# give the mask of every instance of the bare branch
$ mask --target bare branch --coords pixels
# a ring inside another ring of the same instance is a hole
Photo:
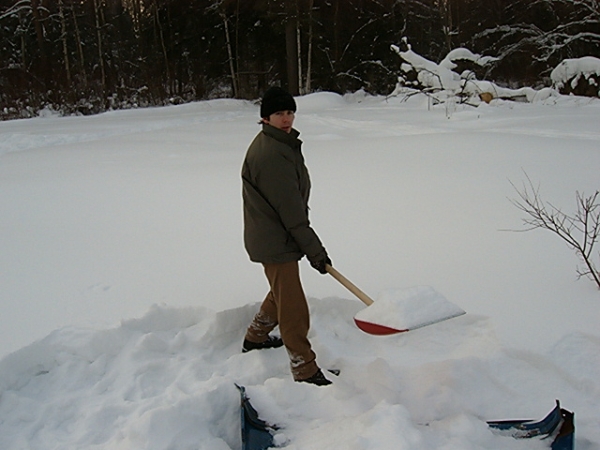
[[[539,191],[539,185],[535,186],[527,174],[525,174],[527,180],[519,189],[511,182],[519,198],[510,200],[512,204],[528,216],[522,222],[529,227],[521,231],[530,231],[536,229],[546,229],[560,237],[569,247],[573,249],[584,264],[584,269],[576,268],[578,278],[586,277],[593,280],[600,289],[600,273],[596,268],[592,259],[594,246],[600,238],[600,203],[598,199],[600,190],[589,196],[576,192],[577,212],[571,216],[551,204],[542,200]]]

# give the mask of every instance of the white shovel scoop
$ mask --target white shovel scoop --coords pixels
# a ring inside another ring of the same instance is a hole
[[[446,299],[432,288],[427,286],[422,286],[401,290],[389,290],[382,293],[376,303],[374,301],[339,272],[328,264],[326,268],[327,272],[369,307],[355,314],[354,320],[357,326],[364,332],[375,335],[387,335],[405,332],[453,318],[467,313]]]

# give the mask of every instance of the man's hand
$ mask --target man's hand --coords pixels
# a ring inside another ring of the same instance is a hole
[[[333,265],[330,259],[325,251],[313,257],[308,258],[310,263],[312,267],[322,274],[327,274],[326,265]]]

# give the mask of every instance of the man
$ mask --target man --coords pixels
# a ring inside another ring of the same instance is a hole
[[[326,251],[317,235],[310,225],[308,214],[308,201],[311,184],[308,171],[304,163],[298,131],[293,128],[296,106],[294,98],[286,91],[278,87],[271,87],[263,96],[260,111],[262,130],[255,138],[248,149],[242,169],[244,216],[244,244],[251,260],[262,264],[270,286],[270,290],[248,329],[243,344],[243,352],[257,349],[276,348],[285,345],[290,359],[291,371],[295,381],[306,382],[320,386],[331,384],[317,365],[316,356],[307,337],[310,324],[308,306],[299,275],[299,260],[306,255],[313,268],[326,275],[326,265],[331,263]],[[281,338],[268,335],[279,324]]]

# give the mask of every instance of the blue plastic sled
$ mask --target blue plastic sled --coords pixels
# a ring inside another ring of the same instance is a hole
[[[270,425],[260,419],[257,412],[251,404],[246,394],[245,388],[236,384],[236,387],[239,389],[241,398],[241,421],[242,443],[242,450],[265,450],[274,446],[272,432],[277,428]]]
[[[507,420],[487,422],[490,427],[501,431],[515,438],[528,438],[539,437],[543,439],[554,438],[550,447],[553,450],[573,450],[574,446],[574,414],[560,407],[560,402],[556,399],[556,406],[546,417],[539,421],[527,420]]]

